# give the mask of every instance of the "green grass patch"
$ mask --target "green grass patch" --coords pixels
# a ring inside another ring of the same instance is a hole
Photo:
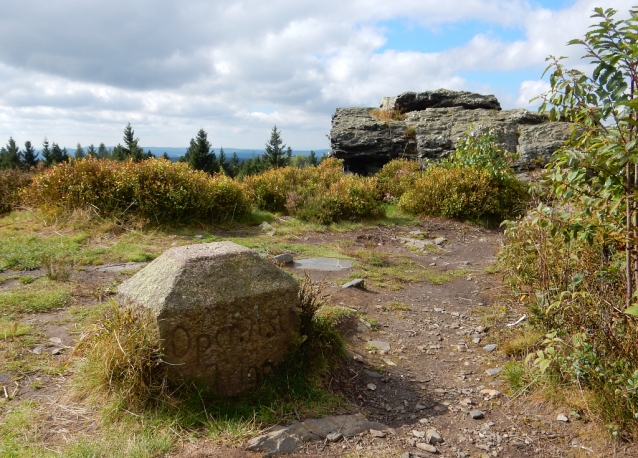
[[[0,420],[0,456],[5,457],[40,457],[59,456],[59,455],[37,446],[37,442],[36,426],[39,414],[33,401],[24,401],[5,413]]]
[[[24,336],[29,334],[32,330],[31,326],[25,323],[14,320],[8,320],[4,318],[0,318],[0,340],[12,339],[18,337]]]
[[[5,238],[0,246],[0,271],[8,269],[23,270],[33,270],[41,267],[46,259],[54,259],[75,256],[86,239],[85,233],[73,236],[56,235],[47,237],[37,235],[15,236]]]
[[[22,285],[7,291],[0,291],[0,313],[6,314],[19,313],[46,312],[66,306],[70,302],[72,289],[71,285],[63,283],[41,279],[29,285]]]

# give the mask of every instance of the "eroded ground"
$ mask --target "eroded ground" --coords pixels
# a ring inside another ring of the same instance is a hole
[[[368,433],[338,442],[312,442],[292,456],[375,456],[430,456],[428,452],[417,447],[427,430],[436,429],[445,442],[437,444],[440,457],[614,456],[623,457],[638,456],[638,447],[609,440],[587,416],[573,416],[567,407],[523,395],[513,396],[501,372],[508,358],[500,351],[505,323],[514,323],[524,312],[502,301],[504,286],[498,273],[492,273],[500,237],[499,232],[446,221],[428,220],[417,226],[360,228],[343,232],[317,232],[277,235],[277,228],[285,226],[286,220],[273,223],[276,232],[271,238],[252,228],[223,233],[182,235],[163,241],[159,252],[171,245],[226,239],[242,242],[269,255],[292,251],[299,258],[330,254],[355,260],[354,267],[336,272],[308,270],[311,279],[324,282],[328,304],[358,311],[358,319],[347,330],[349,356],[347,366],[329,384],[347,398],[343,412],[360,412],[395,429],[384,437],[374,437]],[[69,364],[75,344],[92,321],[91,310],[107,301],[119,283],[144,266],[145,262],[120,262],[74,267],[66,282],[57,282],[55,291],[69,296],[62,306],[32,313],[4,299],[0,345],[0,427],[19,435],[21,427],[30,430],[40,448],[56,456],[68,444],[84,437],[88,442],[104,427],[95,409],[69,393],[72,376]],[[245,451],[242,444],[221,444],[206,437],[187,436],[176,445],[152,447],[156,456],[188,457],[227,456],[259,456]],[[7,270],[0,275],[0,294],[28,289],[32,284],[45,289],[45,269],[30,271]],[[365,278],[365,288],[341,288],[344,283],[355,278]],[[15,420],[16,410],[31,409],[25,424]],[[439,246],[420,242],[441,237],[447,239]],[[562,413],[569,422],[556,420]],[[284,268],[300,275],[299,269]]]

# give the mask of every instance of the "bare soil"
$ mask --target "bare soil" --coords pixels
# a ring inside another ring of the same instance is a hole
[[[428,282],[405,283],[397,291],[367,280],[364,288],[341,288],[352,275],[351,268],[337,272],[307,271],[313,280],[326,282],[324,290],[328,303],[358,310],[364,318],[347,329],[349,358],[344,369],[329,382],[332,388],[344,396],[351,412],[362,412],[369,418],[394,428],[393,432],[380,439],[366,434],[335,443],[316,442],[289,456],[408,456],[430,456],[415,445],[426,441],[420,435],[430,429],[437,430],[445,441],[437,445],[439,455],[445,457],[636,457],[638,450],[634,445],[611,440],[598,423],[572,417],[566,407],[526,396],[510,397],[508,387],[500,378],[502,374],[488,375],[487,368],[502,368],[508,359],[499,351],[499,329],[507,323],[514,323],[524,311],[508,308],[501,320],[489,328],[483,319],[484,312],[499,306],[505,287],[499,275],[486,273],[485,269],[493,265],[501,236],[500,232],[447,221],[427,220],[419,228],[381,227],[344,233],[313,233],[300,237],[296,243],[326,244],[341,240],[351,240],[353,247],[374,248],[380,253],[407,256],[423,268],[450,275],[450,280],[438,285]],[[57,376],[41,372],[0,374],[0,384],[14,390],[12,403],[29,398],[50,402],[52,411],[47,439],[53,444],[63,442],[66,433],[91,434],[95,427],[95,419],[66,396],[69,381],[62,367]],[[64,366],[82,331],[68,315],[67,308],[46,314],[35,314],[24,318],[39,324],[42,331],[31,347],[23,350],[31,352],[40,346],[42,355],[52,367]],[[75,273],[73,280],[78,284],[74,296],[77,305],[88,306],[103,302],[117,282],[127,278],[125,271],[139,266],[108,266]],[[232,447],[201,438],[182,443],[170,456],[184,458],[261,456],[244,450],[242,446]],[[400,240],[416,229],[448,239],[439,250],[413,250]],[[371,345],[371,340],[390,344],[389,352]],[[470,411],[479,410],[483,418],[473,420]],[[483,348],[492,343],[498,344],[495,351],[489,352]],[[559,413],[568,416],[569,422],[557,421]],[[0,287],[9,289],[13,283],[6,282]]]

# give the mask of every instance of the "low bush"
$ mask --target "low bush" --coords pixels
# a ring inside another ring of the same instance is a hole
[[[488,170],[478,167],[459,167],[451,168],[436,166],[432,166],[420,177],[415,179],[414,183],[401,197],[398,205],[401,210],[421,216],[438,216],[451,219],[501,221],[518,215],[524,210],[527,199],[527,193],[524,185],[514,178],[503,180],[495,180]]]
[[[385,201],[393,202],[396,201],[405,193],[405,191],[413,186],[415,181],[423,172],[422,164],[418,161],[405,159],[394,159],[383,166],[383,167],[376,175],[378,182],[380,191]]]
[[[259,174],[246,177],[243,182],[251,202],[256,208],[273,212],[285,212],[287,195],[294,190],[303,186],[309,179],[311,175],[311,169],[302,169],[294,167],[286,167],[284,168],[272,169]]]
[[[290,214],[300,219],[321,224],[328,224],[344,220],[353,221],[382,217],[384,213],[376,178],[372,177],[362,177],[355,175],[345,175],[335,182],[326,187],[327,183],[289,194],[286,206]]]
[[[86,159],[59,164],[36,177],[28,191],[21,193],[28,203],[54,213],[71,212],[77,209],[94,209],[101,215],[125,218],[132,216],[145,219],[153,223],[182,222],[195,220],[223,222],[241,218],[248,213],[249,206],[243,190],[238,183],[222,175],[211,176],[203,172],[190,169],[186,163],[175,163],[162,159],[152,159],[139,162],[121,162],[106,160]]]
[[[638,415],[638,319],[624,312],[626,280],[624,273],[624,251],[617,251],[616,243],[603,230],[593,232],[590,237],[568,237],[575,227],[586,225],[580,216],[541,205],[520,221],[507,223],[503,244],[499,256],[504,276],[531,313],[532,324],[548,335],[538,350],[528,358],[527,363],[538,372],[552,375],[560,382],[591,390],[593,401],[590,408],[618,431],[636,430],[635,421]]]
[[[9,212],[20,204],[20,196],[21,190],[29,186],[33,179],[33,173],[14,168],[9,168],[11,169],[0,170],[0,214]]]

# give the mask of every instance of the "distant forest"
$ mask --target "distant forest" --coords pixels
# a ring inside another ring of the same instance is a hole
[[[187,163],[194,169],[212,173],[222,173],[231,177],[242,177],[258,174],[268,169],[289,166],[299,167],[316,166],[322,159],[312,151],[307,155],[292,155],[292,149],[284,144],[279,130],[274,126],[263,153],[246,159],[241,159],[235,151],[229,158],[221,147],[217,153],[212,149],[206,130],[200,129],[195,138],[191,139],[185,154],[176,160]],[[76,149],[71,153],[54,142],[50,143],[45,136],[41,150],[37,151],[30,141],[26,141],[22,150],[11,136],[6,145],[0,149],[0,169],[17,168],[27,170],[40,167],[45,168],[64,162],[89,158],[122,161],[139,161],[158,157],[149,150],[145,151],[139,145],[139,138],[135,138],[135,133],[130,123],[123,130],[123,143],[108,149],[103,142],[97,148],[92,144],[85,148],[78,142]],[[174,160],[165,151],[161,157],[167,160]]]

